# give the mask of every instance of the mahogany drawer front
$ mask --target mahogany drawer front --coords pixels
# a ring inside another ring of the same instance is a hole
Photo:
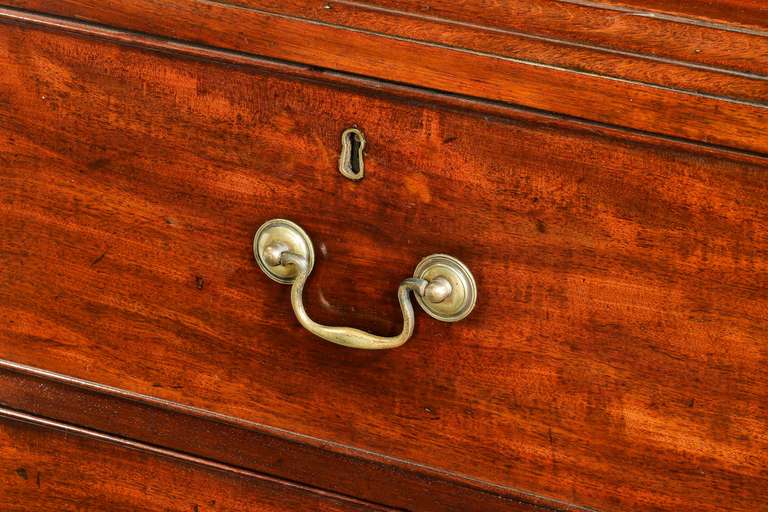
[[[75,19],[131,31],[130,40],[147,33],[183,42],[203,45],[251,54],[477,98],[483,98],[673,137],[768,154],[765,126],[768,93],[766,7],[761,0],[705,0],[682,2],[663,0],[626,0],[591,2],[532,0],[479,1],[423,0],[216,0],[1,0],[0,16],[30,18],[55,25],[70,26]],[[749,27],[739,26],[744,18],[751,22]]]
[[[383,510],[349,500],[332,497],[294,485],[205,465],[143,450],[135,445],[124,445],[49,427],[3,418],[0,423],[0,508],[6,512],[57,511],[161,511],[198,512],[214,510],[273,512],[304,510],[340,512]]]
[[[0,209],[0,358],[21,363],[408,461],[471,479],[605,510],[636,509],[752,510],[768,505],[767,434],[768,253],[765,160],[512,111],[497,114],[457,109],[450,99],[427,102],[403,90],[400,98],[382,88],[334,84],[316,73],[281,74],[267,68],[211,62],[26,27],[0,26]],[[289,306],[289,289],[268,280],[254,263],[250,241],[261,223],[277,216],[301,223],[314,240],[318,259],[306,293],[310,313],[319,321],[393,335],[401,326],[394,290],[425,254],[450,253],[465,261],[477,279],[479,295],[476,311],[460,323],[444,325],[419,312],[414,338],[399,349],[377,352],[349,350],[312,337],[298,325]],[[357,125],[367,135],[366,176],[360,183],[347,180],[337,170],[340,132]]]

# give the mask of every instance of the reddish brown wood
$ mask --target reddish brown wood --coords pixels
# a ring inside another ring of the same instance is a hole
[[[735,32],[719,28],[673,22],[594,8],[582,14],[584,7],[548,1],[534,5],[518,2],[477,12],[454,2],[434,3],[429,12],[445,18],[434,19],[407,13],[373,11],[365,7],[317,2],[249,0],[248,9],[226,4],[187,0],[159,3],[147,0],[122,0],[118,2],[6,0],[7,4],[184,40],[475,97],[490,99],[636,129],[764,153],[768,151],[768,137],[764,129],[766,117],[766,71],[763,55],[768,54],[768,39],[760,35]],[[623,47],[635,40],[652,41],[651,48]],[[521,26],[495,26],[502,20],[517,20]],[[680,55],[667,54],[669,48],[678,48]],[[19,15],[5,8],[5,17]],[[406,8],[395,2],[385,6]],[[605,79],[601,73],[623,80]],[[551,33],[546,30],[567,30],[562,33]],[[337,24],[349,24],[354,30]]]
[[[606,4],[613,4],[619,7],[629,7],[644,10],[650,10],[666,16],[681,16],[727,24],[732,26],[737,24],[749,28],[768,29],[768,6],[761,0],[687,0],[683,2],[676,0],[601,0]],[[567,0],[576,3],[594,4],[588,0]],[[731,27],[737,30],[739,27]]]
[[[624,40],[618,33],[611,33],[614,48],[579,42],[582,38],[551,32],[552,27],[561,27],[562,20],[571,17],[586,21],[625,15],[591,9],[589,16],[579,13],[543,16],[539,11],[556,3],[546,2],[541,8],[521,4],[513,11],[514,3],[505,3],[498,17],[487,16],[481,25],[473,9],[463,6],[455,11],[442,13],[453,18],[433,16],[432,10],[422,11],[423,1],[405,11],[354,2],[320,2],[301,0],[286,1],[250,0],[253,5],[286,14],[316,19],[331,23],[414,40],[433,42],[449,46],[568,69],[718,96],[743,99],[764,104],[768,96],[768,81],[765,76],[754,76],[728,69],[715,45],[727,41],[726,50],[732,48],[731,35],[725,31],[706,27],[696,29],[696,34],[682,34],[676,29],[680,24],[666,22],[658,31],[666,34],[664,38],[649,36],[650,41],[658,41],[673,36],[684,41],[695,38],[698,47],[704,40],[713,55],[708,67],[703,68],[685,60],[657,57],[646,48],[643,52],[626,52],[621,46]],[[762,51],[768,56],[768,44],[752,34],[750,51],[741,53],[741,58],[751,58]],[[648,33],[648,29],[632,26],[622,29],[631,32]],[[515,20],[513,29],[497,26],[504,20]],[[530,33],[531,28],[548,27],[551,33]],[[601,22],[614,28],[609,18]],[[762,68],[755,66],[757,74],[764,75]],[[561,23],[552,23],[554,17],[560,17]],[[594,27],[590,27],[588,33],[595,32]],[[535,12],[534,21],[528,19]]]
[[[623,40],[620,33],[611,42],[619,49],[579,43],[579,39],[556,39],[564,34],[548,33],[544,36],[529,33],[529,26],[556,29],[560,24],[551,23],[553,18],[566,19],[577,14],[540,14],[544,8],[558,10],[557,3],[549,2],[537,9],[522,2],[505,4],[504,9],[509,12],[499,18],[486,16],[487,26],[481,25],[471,5],[464,5],[458,11],[442,13],[457,19],[434,17],[432,5],[426,12],[422,1],[405,11],[356,2],[319,2],[311,0],[248,0],[247,5],[292,16],[315,19],[327,23],[415,40],[430,42],[575,70],[715,95],[764,102],[768,94],[768,81],[764,77],[735,73],[723,64],[720,52],[733,50],[729,32],[709,27],[694,27],[695,34],[679,33],[679,23],[649,21],[663,26],[659,31],[685,41],[694,38],[698,51],[690,52],[692,56],[700,55],[702,43],[712,56],[707,68],[691,65],[688,59],[672,61],[655,57],[647,51],[639,53],[621,52]],[[89,8],[81,2],[32,2],[26,0],[18,5],[36,10],[132,27],[147,17],[139,14],[148,10],[148,4],[128,4],[122,0],[116,7],[94,2]],[[588,17],[579,12],[580,26],[619,14],[601,9],[590,8]],[[608,20],[603,20],[612,27],[644,34],[649,30],[639,27],[617,27]],[[748,52],[741,52],[740,58],[752,58],[762,53],[759,45]],[[497,22],[508,19],[515,21],[514,30],[497,27]],[[156,23],[141,29],[165,33]],[[764,45],[763,38],[752,35],[748,39]],[[186,16],[202,16],[201,11],[191,11]],[[210,40],[215,44],[229,44],[223,41]],[[643,17],[637,23],[649,23]],[[753,69],[760,74],[762,67]],[[595,27],[588,27],[591,34]],[[171,8],[167,3],[163,9]]]
[[[385,457],[366,451],[257,424],[135,394],[0,361],[0,406],[25,410],[33,414],[154,445],[270,475],[302,482],[321,488],[408,510],[444,512],[474,510],[493,511],[582,510],[575,506],[547,499],[519,490],[503,489],[481,482],[460,478],[456,475]]]
[[[298,485],[269,478],[238,469],[102,434],[51,422],[10,411],[0,410],[0,509],[6,512],[57,511],[188,511],[221,510],[271,512],[305,510],[329,512],[385,510],[377,506],[368,506],[357,500],[321,493]]]
[[[0,357],[421,464],[468,478],[608,510],[753,510],[765,507],[768,382],[765,373],[768,291],[767,169],[764,161],[646,139],[624,140],[598,131],[531,121],[531,115],[502,118],[385,96],[385,90],[340,89],[248,68],[187,59],[6,25],[0,33],[0,177]],[[394,333],[399,323],[393,290],[422,256],[435,252],[454,253],[474,269],[480,289],[479,307],[465,322],[446,326],[419,314],[415,338],[401,349],[378,353],[351,351],[311,337],[296,324],[288,303],[288,289],[266,279],[252,261],[250,239],[261,221],[281,215],[306,226],[321,254],[307,293],[311,314],[322,321]],[[335,171],[339,132],[355,123],[368,135],[367,176],[360,184],[346,181]]]
[[[483,30],[511,34],[521,34],[602,49],[672,60],[678,63],[695,63],[719,69],[737,70],[765,75],[768,70],[765,57],[768,52],[768,33],[760,31],[742,31],[725,26],[698,23],[694,20],[659,16],[637,9],[619,9],[604,2],[569,0],[562,1],[542,0],[483,1],[471,0],[366,0],[335,0],[320,2],[313,0],[231,0],[226,3],[325,20],[340,19],[333,13],[334,9],[357,12],[356,17],[365,19],[364,11],[379,17],[387,12],[400,16],[403,21],[411,18],[416,26],[434,20],[474,28],[476,34],[482,34]],[[474,38],[465,38],[469,45],[474,45]],[[679,7],[672,12],[680,12]]]

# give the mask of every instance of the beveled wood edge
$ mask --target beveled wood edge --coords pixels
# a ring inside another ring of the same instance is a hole
[[[244,67],[253,70],[278,74],[293,79],[303,80],[388,98],[394,101],[412,101],[420,104],[431,103],[466,113],[525,121],[567,130],[585,132],[609,138],[659,146],[719,158],[727,158],[744,163],[763,166],[768,164],[768,145],[765,153],[703,141],[684,138],[566,115],[544,110],[399,83],[357,75],[311,65],[283,61],[226,49],[209,47],[147,34],[143,34],[46,15],[0,7],[0,25],[5,23],[29,26],[41,30],[49,30],[162,53]]]
[[[321,496],[327,499],[343,502],[352,505],[360,505],[372,510],[393,511],[397,509],[365,501],[360,499],[331,492],[292,481],[271,476],[192,455],[137,441],[37,416],[0,406],[0,420],[5,420],[30,424],[39,427],[61,431],[68,434],[87,438],[120,446],[120,447],[144,452],[161,457],[168,458],[218,471],[236,474],[240,476],[276,484],[296,490]]]
[[[574,40],[561,36],[544,36],[525,31],[495,27],[472,21],[444,17],[388,7],[357,0],[326,0],[326,9],[331,10],[337,5],[354,7],[370,11],[391,14],[411,19],[474,28],[478,34],[484,32],[506,33],[568,47],[584,48],[625,57],[636,58],[658,63],[664,63],[694,69],[704,69],[729,75],[763,79],[768,79],[768,75],[748,70],[743,70],[726,67],[721,64],[698,62],[694,60],[660,56],[652,53],[647,53]],[[634,7],[590,1],[570,0],[558,0],[551,5],[570,4],[597,12],[613,11],[639,18],[672,25],[685,25],[697,28],[710,33],[728,32],[761,38],[768,38],[768,30],[721,22],[708,21],[703,19],[670,14],[657,10],[650,10]],[[327,23],[315,17],[302,16],[299,12],[269,5],[270,0],[201,0],[260,11],[269,14],[280,14],[312,21]],[[362,27],[346,25],[337,25],[341,28],[355,29]],[[502,53],[488,52],[501,57]],[[371,31],[383,35],[388,32]],[[461,46],[462,49],[471,50],[472,48]]]
[[[757,66],[740,69],[725,66],[725,62],[701,62],[621,48],[621,38],[615,41],[618,47],[587,41],[580,41],[572,36],[532,33],[531,29],[490,26],[473,18],[455,19],[427,12],[417,12],[414,8],[403,10],[355,0],[325,0],[325,9],[308,9],[303,3],[312,5],[315,0],[294,0],[274,5],[274,0],[230,0],[222,3],[261,10],[268,14],[287,15],[310,23],[317,22],[341,29],[364,31],[380,37],[395,37],[418,43],[441,45],[448,49],[485,54],[489,57],[518,60],[532,66],[545,65],[557,69],[627,81],[631,83],[664,87],[674,90],[709,95],[724,99],[749,102],[765,106],[768,95],[768,70]],[[693,22],[683,24],[694,25],[701,35],[688,37],[688,45],[712,38],[721,43],[734,31],[737,38],[749,37],[763,44],[752,52],[759,56],[764,50],[768,53],[768,34],[749,33]],[[574,4],[600,13],[614,11],[625,14],[635,22],[668,24],[672,30],[679,28],[680,22],[673,22],[649,13],[602,4],[598,7]],[[743,51],[740,56],[750,58]],[[699,55],[692,49],[691,56]],[[686,39],[685,31],[679,37]],[[731,46],[740,46],[735,40]],[[556,6],[557,2],[546,4]]]
[[[142,31],[143,24],[159,23],[158,19],[131,19],[116,28],[8,7],[0,7],[0,22],[18,23],[65,31],[166,52],[250,65],[294,66],[315,72],[325,80],[354,79],[387,82],[380,87],[410,87],[435,94],[454,96],[477,103],[491,103],[514,111],[526,110],[624,130],[733,150],[755,155],[768,155],[768,134],[765,130],[768,106],[756,103],[563,69],[556,67],[395,37],[391,37],[217,2],[209,2],[211,23],[218,28],[198,30],[194,34],[174,33],[154,28],[151,36]],[[236,21],[266,30],[259,38],[244,42],[219,27]],[[429,62],[448,58],[453,64],[451,77],[430,70]],[[419,55],[418,59],[404,63],[390,56],[395,51],[402,55]],[[110,23],[116,20],[97,18],[98,23]],[[478,83],[476,74],[481,73],[485,78]],[[318,31],[308,38],[306,31]]]
[[[366,503],[401,509],[430,511],[473,510],[503,511],[516,510],[584,511],[592,509],[405,460],[370,451],[277,428],[5,360],[0,359],[0,416],[12,416],[129,446],[183,459],[224,470],[241,472],[261,478],[292,482],[317,492],[326,492],[345,499],[358,498]]]
[[[746,9],[740,12],[735,9],[730,10],[731,17],[727,19],[721,15],[714,14],[715,11],[724,11],[728,9],[718,5],[709,5],[709,9],[703,7],[699,4],[706,2],[681,2],[677,0],[651,0],[651,5],[647,4],[648,0],[602,0],[600,4],[603,8],[626,12],[635,12],[641,15],[650,15],[676,22],[692,24],[701,24],[705,26],[714,26],[726,30],[749,33],[764,34],[768,28],[768,19],[756,19],[751,9]],[[588,6],[599,4],[592,0],[559,0],[565,2]],[[670,2],[675,2],[674,6],[670,6]]]

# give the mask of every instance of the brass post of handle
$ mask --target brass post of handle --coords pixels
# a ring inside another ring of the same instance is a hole
[[[404,279],[399,285],[397,295],[403,317],[403,328],[399,335],[390,337],[380,336],[350,327],[339,327],[322,325],[312,320],[307,313],[303,303],[303,290],[314,264],[314,250],[311,240],[303,229],[293,222],[283,219],[272,219],[261,226],[254,237],[253,247],[255,258],[259,266],[271,279],[284,284],[291,284],[291,306],[300,324],[310,332],[323,339],[344,346],[362,349],[386,349],[401,346],[412,336],[415,322],[414,312],[409,295],[412,291],[422,308],[431,316],[441,321],[454,322],[465,318],[474,308],[476,301],[476,286],[474,278],[468,268],[456,258],[447,255],[437,254],[426,257],[417,266],[413,276]]]

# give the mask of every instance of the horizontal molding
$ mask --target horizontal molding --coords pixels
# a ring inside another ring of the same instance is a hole
[[[431,41],[425,41],[286,14],[201,0],[176,1],[159,4],[145,0],[133,0],[117,3],[56,1],[40,6],[34,0],[8,2],[21,7],[43,8],[48,12],[185,42],[255,55],[454,94],[565,115],[594,122],[757,153],[768,153],[768,135],[765,130],[768,108],[763,102],[767,83],[763,77],[742,76],[688,67],[671,62],[653,62],[653,66],[642,71],[649,79],[664,75],[657,66],[672,66],[679,70],[671,74],[683,80],[695,73],[704,73],[695,79],[709,93],[682,89],[668,85],[612,76]],[[14,9],[0,8],[0,18],[74,29],[77,22]],[[91,33],[102,33],[108,29],[89,25]],[[622,67],[634,74],[632,65]],[[578,61],[590,60],[585,56],[578,56]],[[581,51],[597,51],[582,47]]]
[[[755,79],[751,86],[762,92],[768,77],[768,68],[760,57],[768,51],[768,31],[754,30],[594,2],[537,0],[517,0],[494,6],[457,5],[453,2],[431,2],[428,10],[401,0],[330,0],[320,5],[306,0],[200,0],[213,4],[236,6],[385,35],[399,36],[405,39],[434,43],[561,67],[607,75],[703,92],[727,89],[726,82],[716,79],[718,73]],[[697,69],[708,73],[717,85],[698,83]],[[690,77],[673,75],[675,67]],[[748,82],[741,85],[746,93]]]
[[[686,61],[654,54],[646,54],[600,46],[586,42],[568,41],[544,35],[537,35],[509,29],[479,25],[471,21],[457,21],[415,13],[382,8],[348,0],[337,0],[328,4],[332,9],[319,9],[308,22],[318,21],[351,30],[363,30],[372,34],[428,44],[442,45],[446,48],[478,53],[503,59],[514,59],[532,65],[543,65],[562,70],[599,76],[721,98],[725,100],[745,101],[768,106],[768,75],[719,67],[715,64]],[[298,15],[297,9],[288,9],[290,4],[281,4],[282,14]]]
[[[647,15],[651,16],[683,18],[686,22],[713,23],[720,25],[726,25],[729,30],[751,30],[761,32],[768,30],[768,4],[758,0],[687,0],[683,3],[679,0],[603,0],[599,2],[594,2],[587,0],[559,0],[566,2],[584,5],[598,5],[604,8],[608,8],[641,10]]]
[[[14,414],[40,417],[40,422],[61,428],[71,428],[84,435],[90,434],[168,455],[181,454],[190,460],[227,469],[257,473],[263,477],[298,482],[309,487],[392,507],[430,511],[456,511],[475,510],[498,511],[530,511],[534,510],[573,511],[592,510],[533,494],[333,442],[319,439],[168,401],[0,359],[0,408],[0,416]]]
[[[354,497],[345,496],[291,481],[273,477],[252,471],[168,449],[97,431],[29,414],[0,406],[0,419],[26,423],[49,429],[53,429],[70,434],[113,444],[123,447],[148,453],[154,455],[178,460],[182,462],[189,463],[220,471],[236,474],[240,476],[273,483],[294,489],[315,494],[352,505],[361,505],[367,510],[393,511],[394,509],[363,501]]]

